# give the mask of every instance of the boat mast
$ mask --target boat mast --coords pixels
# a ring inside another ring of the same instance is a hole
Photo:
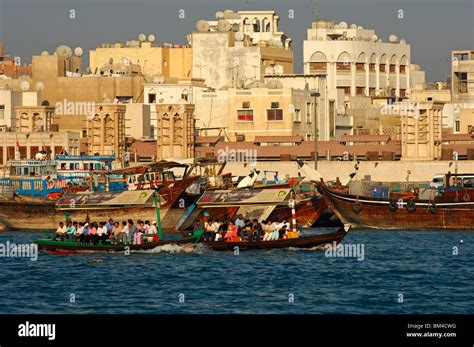
[[[158,200],[158,193],[157,189],[154,189],[154,197],[155,207],[157,219],[157,223],[158,229],[159,239],[162,240],[162,227],[160,213],[160,204]]]

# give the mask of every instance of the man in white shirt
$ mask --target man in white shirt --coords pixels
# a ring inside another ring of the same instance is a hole
[[[157,228],[156,226],[157,222],[155,221],[153,221],[151,225],[148,226],[148,234],[157,234]]]
[[[56,240],[60,239],[62,242],[64,239],[65,234],[66,236],[66,228],[63,222],[61,222],[60,221],[59,226],[55,233],[56,235],[54,239]]]

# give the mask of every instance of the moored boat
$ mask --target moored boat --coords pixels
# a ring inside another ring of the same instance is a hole
[[[422,199],[411,196],[407,198],[374,197],[359,195],[354,195],[332,187],[323,182],[314,182],[317,188],[327,201],[329,206],[344,224],[350,224],[356,228],[421,230],[446,229],[453,229],[474,230],[474,189],[449,185],[450,179],[455,175],[447,174],[447,186],[442,190],[433,189],[433,197],[428,199]]]

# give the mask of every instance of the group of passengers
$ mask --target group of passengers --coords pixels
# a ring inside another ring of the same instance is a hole
[[[130,218],[128,221],[118,222],[110,218],[107,222],[98,222],[85,223],[74,221],[68,221],[67,226],[61,221],[55,233],[54,240],[66,241],[73,241],[96,245],[100,242],[103,246],[109,241],[112,245],[119,244],[131,244],[138,245],[142,243],[142,236],[152,236],[154,241],[159,241],[156,221],[151,222],[147,220],[145,221],[140,220],[135,224]]]
[[[243,220],[243,215],[239,214],[234,220],[218,219],[210,219],[202,225],[200,220],[196,220],[194,226],[194,231],[200,230],[204,229],[203,241],[229,241],[233,242],[238,241],[268,241],[282,239],[286,237],[287,232],[291,231],[290,224],[286,219],[264,220],[260,222],[256,219],[252,220]]]

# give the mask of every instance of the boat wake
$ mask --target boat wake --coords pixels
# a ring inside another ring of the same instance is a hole
[[[173,244],[168,244],[164,245],[158,246],[150,250],[148,250],[138,251],[141,253],[191,253],[195,252],[196,248],[196,245],[192,244],[185,244],[181,245]]]

